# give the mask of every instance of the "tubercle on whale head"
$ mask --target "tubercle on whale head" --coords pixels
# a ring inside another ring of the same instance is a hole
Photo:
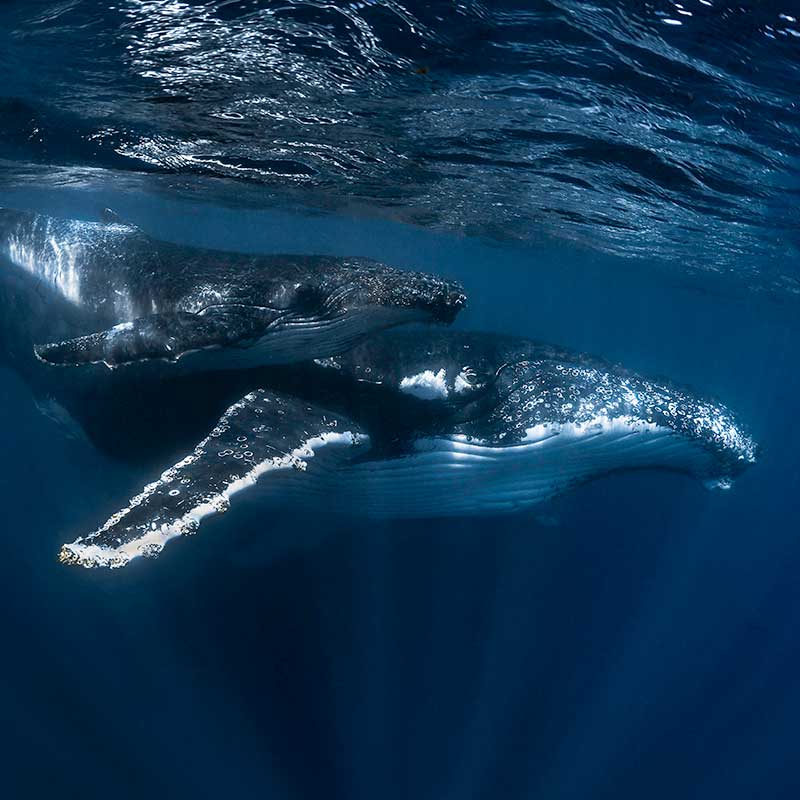
[[[612,365],[586,359],[538,358],[534,357],[507,364],[495,380],[495,389],[500,399],[491,415],[498,439],[507,444],[525,440],[533,431],[549,430],[553,436],[568,430],[589,442],[593,436],[607,436],[609,441],[617,437],[622,447],[633,447],[639,433],[642,441],[661,442],[648,445],[654,466],[667,466],[694,476],[710,488],[724,489],[758,460],[761,449],[734,413],[720,402],[699,396],[687,388],[649,379]],[[644,449],[636,457],[647,455]]]
[[[422,273],[405,273],[400,281],[388,281],[377,289],[376,298],[381,305],[391,305],[420,311],[432,321],[447,324],[451,323],[466,305],[467,296],[461,284],[452,280],[448,280]]]
[[[439,277],[430,273],[400,270],[373,262],[355,262],[346,263],[346,268],[326,277],[311,291],[323,297],[322,305],[329,309],[335,308],[378,307],[416,312],[421,320],[450,324],[466,305],[467,296],[462,285],[457,281]]]

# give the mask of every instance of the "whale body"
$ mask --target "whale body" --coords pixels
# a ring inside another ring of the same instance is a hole
[[[104,364],[109,367],[162,360],[190,369],[236,369],[264,364],[285,363],[340,353],[374,331],[410,322],[451,322],[466,302],[460,285],[426,274],[398,270],[368,259],[283,255],[250,255],[182,246],[154,239],[136,228],[111,218],[103,223],[63,219],[0,208],[0,250],[8,265],[0,280],[26,280],[64,306],[58,330],[49,315],[35,315],[29,319],[40,323],[34,344],[36,355],[47,364],[69,366]]]
[[[240,492],[257,493],[263,503],[318,507],[365,517],[429,517],[509,513],[529,509],[585,481],[614,472],[637,469],[663,469],[686,474],[723,489],[756,460],[757,446],[725,405],[662,381],[652,380],[599,359],[527,340],[479,333],[401,329],[380,333],[344,354],[306,364],[264,369],[248,374],[253,388],[224,413],[209,435],[93,533],[62,547],[61,561],[86,566],[122,566],[140,555],[156,555],[170,539],[195,532],[206,517],[226,511]]]
[[[59,558],[70,565],[120,567],[140,556],[156,555],[172,539],[196,532],[205,518],[227,510],[242,491],[257,495],[266,508],[275,504],[317,507],[367,518],[429,517],[509,513],[527,510],[585,481],[614,472],[637,469],[661,469],[687,474],[710,486],[725,488],[757,459],[757,445],[726,405],[665,381],[652,379],[595,357],[521,338],[405,323],[451,322],[466,302],[460,285],[430,275],[397,270],[370,260],[312,256],[254,256],[178,246],[156,240],[112,218],[102,223],[65,220],[0,209],[0,363],[18,371],[52,418],[79,426],[94,444],[112,456],[158,468],[155,479],[95,531],[63,546]]]

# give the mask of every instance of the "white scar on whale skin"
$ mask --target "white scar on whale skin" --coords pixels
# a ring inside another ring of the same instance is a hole
[[[400,382],[399,387],[402,392],[424,400],[430,400],[447,399],[450,393],[447,384],[447,373],[445,368],[440,368],[437,372],[426,370],[411,376],[403,377]],[[475,379],[475,373],[471,368],[465,367],[457,374],[453,383],[453,391],[460,396],[473,389],[474,385],[471,379]]]
[[[47,242],[53,254],[42,254],[40,258],[34,249],[15,236],[10,236],[8,242],[8,254],[11,261],[31,274],[45,280],[52,286],[66,299],[76,305],[81,303],[80,275],[77,266],[77,259],[81,246],[73,243],[58,243],[54,237],[50,237]]]
[[[307,459],[314,458],[316,450],[327,445],[368,443],[369,437],[363,434],[347,432],[326,432],[310,438],[289,453],[259,462],[249,472],[228,484],[223,490],[208,498],[173,521],[160,524],[151,523],[150,529],[133,539],[114,547],[92,544],[92,540],[99,537],[122,520],[130,511],[180,477],[181,471],[203,457],[207,447],[213,447],[213,439],[208,437],[196,447],[194,452],[164,472],[158,480],[146,486],[140,494],[131,499],[128,507],[116,513],[97,531],[70,544],[63,545],[58,559],[63,563],[76,564],[89,568],[94,567],[121,568],[137,557],[158,555],[169,540],[179,536],[195,533],[202,520],[209,516],[227,511],[232,497],[239,492],[255,485],[261,476],[269,472],[289,469],[306,470]]]
[[[435,373],[431,370],[426,370],[415,375],[402,378],[399,385],[401,391],[423,400],[446,399],[449,393],[446,383],[446,370],[443,368]]]
[[[469,379],[475,376],[474,372],[468,368],[463,368],[456,377],[454,383],[454,391],[458,394],[462,394],[473,389],[473,384]]]

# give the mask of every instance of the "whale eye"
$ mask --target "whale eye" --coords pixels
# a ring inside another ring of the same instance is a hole
[[[291,308],[294,313],[308,315],[320,313],[324,309],[326,296],[319,288],[305,284],[299,286],[296,290],[291,304]]]

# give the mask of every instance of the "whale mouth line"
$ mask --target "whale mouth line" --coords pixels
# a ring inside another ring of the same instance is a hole
[[[165,364],[179,366],[192,365],[197,369],[218,368],[238,369],[307,360],[309,351],[313,349],[316,358],[324,358],[349,349],[375,330],[380,330],[425,319],[425,314],[414,309],[384,309],[378,306],[377,309],[356,309],[352,311],[343,311],[334,316],[297,318],[288,313],[268,325],[261,335],[253,339],[229,343],[212,343],[170,354],[143,356],[134,361],[116,362],[103,358],[81,362],[54,359],[49,355],[68,343],[62,342],[33,345],[33,354],[38,361],[50,368],[72,369],[100,364],[110,370],[127,369],[148,364]],[[211,358],[212,362],[194,365],[196,359],[205,355]],[[319,337],[330,333],[330,341],[320,341]]]

